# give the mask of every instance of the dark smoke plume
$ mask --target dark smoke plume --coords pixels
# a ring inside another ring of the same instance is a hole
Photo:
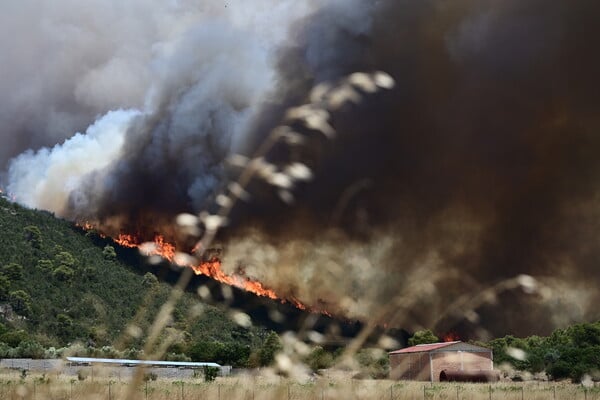
[[[73,218],[97,220],[116,231],[168,224],[177,213],[209,207],[215,195],[233,175],[222,162],[232,150],[249,154],[284,119],[285,109],[304,103],[316,84],[338,81],[354,71],[386,71],[397,81],[394,91],[365,97],[362,103],[332,111],[332,122],[339,135],[331,141],[305,128],[309,143],[302,148],[276,147],[267,157],[275,164],[301,160],[313,169],[315,181],[296,189],[293,207],[280,201],[271,187],[258,181],[250,187],[253,200],[236,208],[221,239],[226,250],[225,267],[230,271],[240,271],[308,304],[320,304],[339,314],[409,327],[438,325],[439,329],[459,328],[472,333],[478,325],[495,334],[542,332],[571,321],[598,318],[597,259],[600,249],[594,238],[598,235],[600,151],[600,57],[595,47],[600,7],[595,1],[439,1],[392,0],[316,2],[312,9],[296,11],[286,21],[286,33],[273,40],[267,56],[255,39],[225,23],[195,25],[168,47],[157,65],[160,84],[146,95],[147,108],[140,112],[118,111],[96,122],[122,133],[123,144],[68,184],[69,195],[50,205],[26,190],[39,178],[26,172],[39,153],[22,155],[11,164],[9,186],[25,204],[53,209]],[[525,307],[544,317],[521,320]]]
[[[360,70],[385,70],[397,80],[395,92],[366,101],[362,106],[334,114],[339,139],[304,157],[314,161],[316,181],[299,193],[299,205],[273,213],[273,204],[254,202],[240,216],[249,226],[259,226],[236,236],[246,249],[237,259],[242,265],[254,251],[260,254],[255,264],[276,265],[283,275],[290,274],[289,289],[299,291],[299,298],[317,298],[359,315],[368,315],[391,299],[401,298],[397,307],[407,312],[385,314],[385,319],[397,314],[419,326],[438,321],[440,328],[473,330],[452,316],[451,304],[466,290],[473,295],[525,273],[539,278],[543,289],[533,299],[523,295],[519,283],[483,302],[462,304],[463,311],[495,333],[545,332],[569,318],[598,318],[593,306],[598,299],[595,287],[598,277],[595,256],[600,250],[595,243],[600,158],[598,73],[599,57],[595,51],[593,15],[600,15],[595,2],[472,2],[380,2],[373,11],[372,28],[367,33],[351,31],[329,12],[315,15],[300,29],[299,42],[284,51],[280,64],[282,76],[294,84],[282,93],[292,104],[298,97],[298,90]],[[530,314],[517,318],[523,308],[543,309],[548,318],[527,322]],[[266,240],[273,243],[271,259],[263,260]],[[373,304],[365,307],[365,298],[373,299]]]

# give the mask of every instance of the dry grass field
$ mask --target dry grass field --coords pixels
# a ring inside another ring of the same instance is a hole
[[[137,399],[166,400],[204,399],[209,400],[322,400],[353,399],[357,400],[444,399],[478,400],[493,399],[509,400],[576,399],[600,399],[600,387],[586,388],[582,386],[565,383],[514,383],[504,382],[493,384],[438,383],[433,385],[420,382],[398,382],[386,380],[359,380],[340,378],[318,378],[302,383],[282,378],[248,377],[219,378],[211,383],[205,383],[202,378],[182,380],[162,379],[142,383],[135,392]],[[0,374],[0,399],[15,400],[21,399],[34,400],[128,400],[130,380],[101,377],[79,381],[74,377],[54,373],[46,374],[32,374],[22,378],[20,374],[13,371],[5,371]]]

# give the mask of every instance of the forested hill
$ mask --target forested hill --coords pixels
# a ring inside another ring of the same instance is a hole
[[[133,355],[142,347],[147,328],[168,296],[172,287],[158,281],[155,275],[142,268],[128,265],[122,262],[109,242],[101,243],[96,235],[88,234],[74,227],[72,223],[56,218],[50,213],[23,208],[0,196],[0,357],[15,356],[43,357],[44,349],[63,347],[76,342],[82,343],[82,347],[109,348],[105,353],[115,352],[114,346]],[[229,352],[229,361],[217,355],[212,357],[235,364],[247,361],[248,355],[264,341],[266,335],[263,329],[241,327],[232,322],[220,309],[200,303],[199,297],[187,292],[174,311],[168,334],[173,342],[169,350],[179,357],[193,356],[198,349],[210,348]],[[127,326],[135,320],[134,337],[124,334]],[[206,354],[195,354],[202,358]]]

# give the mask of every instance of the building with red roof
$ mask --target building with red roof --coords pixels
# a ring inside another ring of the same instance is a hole
[[[451,376],[492,376],[493,366],[493,355],[491,349],[458,341],[424,344],[414,346],[394,351],[389,353],[390,365],[390,379],[413,380],[437,382]]]

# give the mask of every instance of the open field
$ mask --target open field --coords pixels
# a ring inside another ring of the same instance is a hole
[[[362,380],[318,378],[308,383],[300,383],[284,379],[269,379],[257,377],[230,377],[220,378],[211,383],[204,383],[201,378],[180,380],[166,379],[144,382],[136,391],[138,399],[165,400],[205,399],[210,400],[271,400],[354,399],[358,400],[393,399],[454,399],[469,400],[500,399],[504,400],[539,399],[600,399],[600,387],[585,388],[580,385],[561,383],[515,383],[477,384],[449,383],[432,385],[420,382],[398,382],[386,380]],[[0,372],[0,399],[71,400],[87,399],[125,400],[129,391],[129,380],[100,377],[80,381],[71,376],[54,374],[32,374],[23,378],[13,371]]]

